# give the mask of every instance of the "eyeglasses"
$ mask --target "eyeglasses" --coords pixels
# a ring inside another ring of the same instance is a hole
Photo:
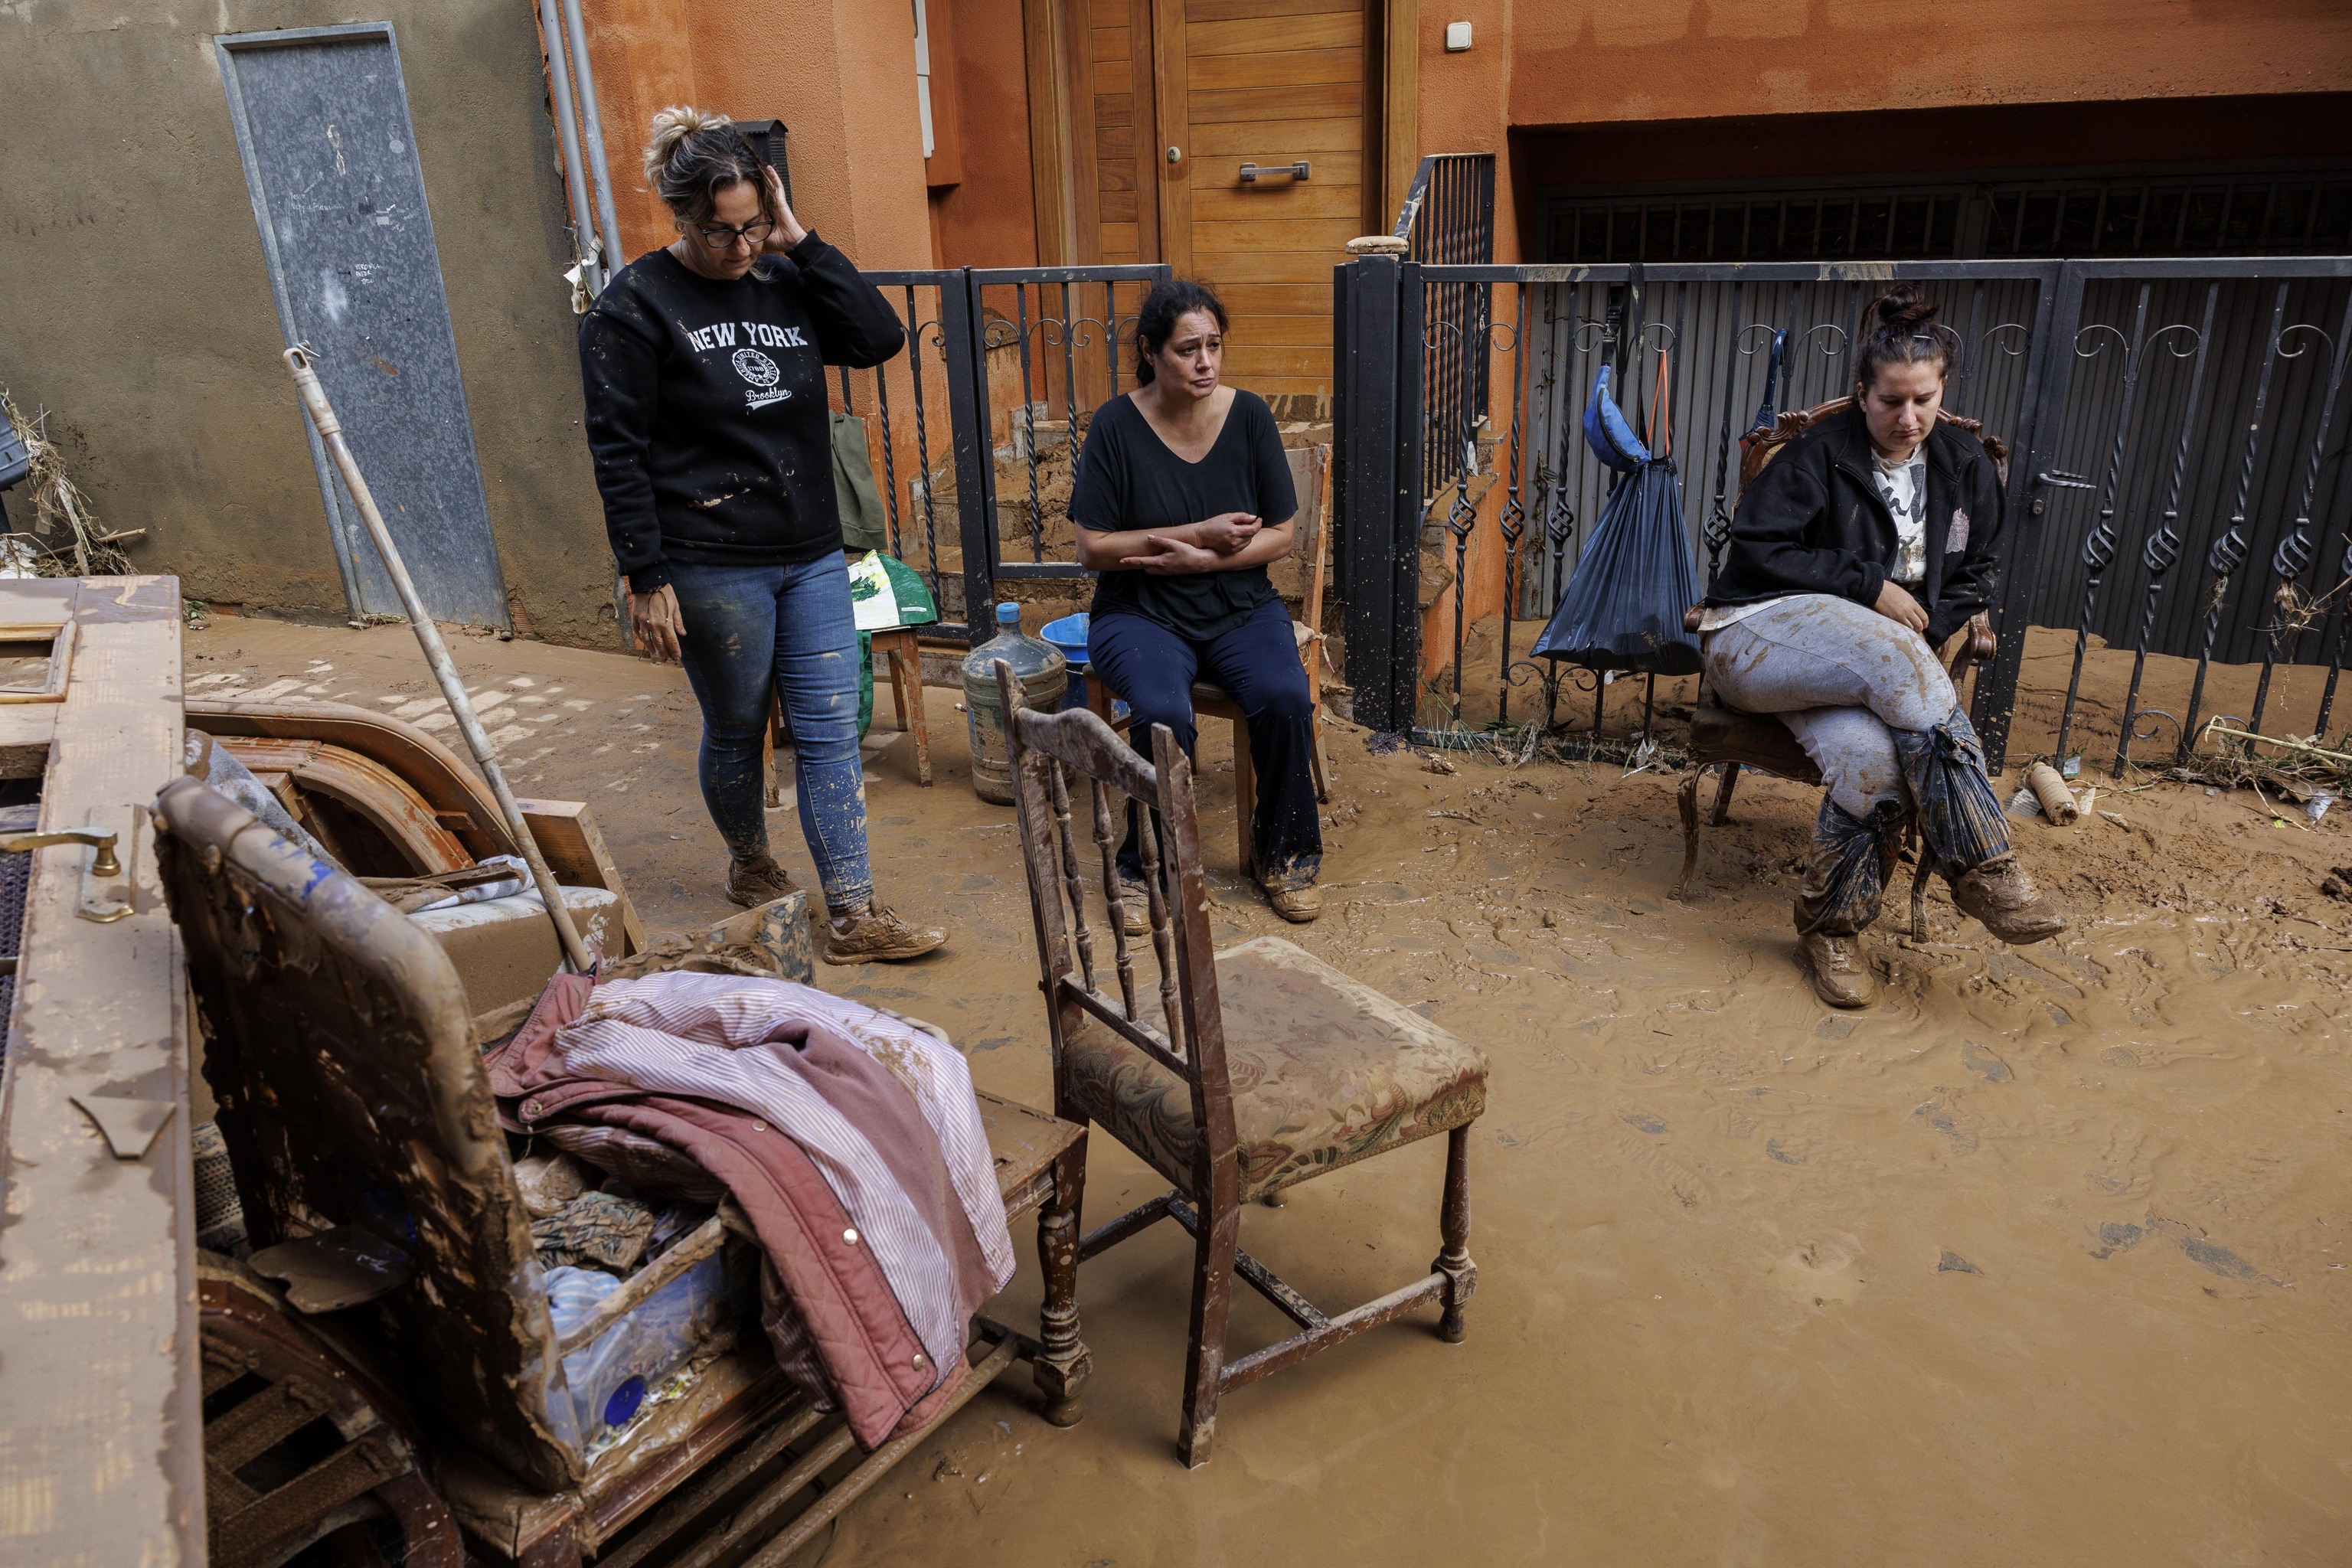
[[[749,242],[755,249],[772,233],[776,226],[772,220],[761,218],[740,227],[720,224],[703,224],[693,226],[702,240],[713,249],[731,249],[738,239]]]

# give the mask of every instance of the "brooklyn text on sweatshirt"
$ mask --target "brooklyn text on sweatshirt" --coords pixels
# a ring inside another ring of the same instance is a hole
[[[786,256],[766,258],[744,279],[719,281],[697,275],[665,250],[650,251],[617,273],[581,322],[579,336],[588,438],[615,563],[639,593],[667,582],[669,562],[752,566],[802,563],[843,547],[834,489],[824,366],[877,366],[898,353],[905,336],[895,310],[843,255],[812,232]]]

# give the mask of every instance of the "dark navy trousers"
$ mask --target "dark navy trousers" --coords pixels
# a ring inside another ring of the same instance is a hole
[[[1133,710],[1129,743],[1149,762],[1152,724],[1166,724],[1188,757],[1195,752],[1197,729],[1191,688],[1202,679],[1225,690],[1245,715],[1258,792],[1252,837],[1259,876],[1293,888],[1312,884],[1319,870],[1321,842],[1311,765],[1313,741],[1310,696],[1290,616],[1279,598],[1270,598],[1241,624],[1212,638],[1192,639],[1139,615],[1112,612],[1091,619],[1087,643],[1090,663]],[[1132,819],[1118,861],[1124,874],[1141,879],[1138,836]]]

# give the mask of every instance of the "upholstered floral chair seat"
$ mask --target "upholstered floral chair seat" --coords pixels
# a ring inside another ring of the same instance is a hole
[[[1236,1127],[1242,1200],[1256,1198],[1402,1144],[1468,1123],[1485,1110],[1487,1059],[1478,1048],[1282,939],[1265,936],[1220,952],[1215,961]],[[1087,1026],[1068,1037],[1066,1064],[1071,1085],[1087,1113],[1179,1185],[1190,1184],[1195,1136],[1190,1090],[1184,1081],[1105,1028]]]

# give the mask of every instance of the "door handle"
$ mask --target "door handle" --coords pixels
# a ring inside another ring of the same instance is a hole
[[[1286,165],[1276,164],[1261,167],[1254,163],[1244,163],[1240,165],[1239,179],[1244,184],[1256,183],[1261,174],[1288,174],[1296,182],[1306,182],[1310,177],[1310,163],[1304,158]]]
[[[2092,489],[2098,488],[2084,477],[2060,470],[2042,470],[2035,476],[2037,484],[2055,488],[2083,489]]]

